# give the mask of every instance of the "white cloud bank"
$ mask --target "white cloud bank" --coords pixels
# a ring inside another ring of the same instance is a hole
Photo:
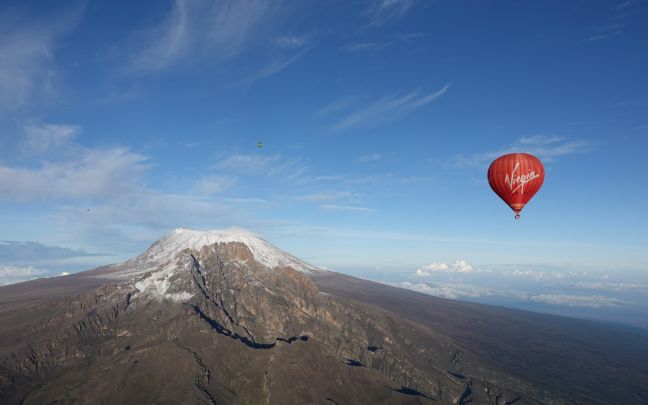
[[[139,178],[149,167],[147,157],[124,148],[91,149],[74,142],[74,138],[80,133],[81,129],[78,125],[43,123],[31,123],[24,128],[25,135],[19,149],[34,163],[26,166],[11,165],[0,163],[0,200],[23,201],[50,199],[96,198],[112,198],[118,195],[143,189]]]
[[[0,199],[22,201],[27,200],[94,197],[110,197],[123,192],[132,190],[137,188],[137,177],[147,169],[145,156],[134,153],[124,148],[97,150],[79,148],[79,155],[70,160],[53,162],[43,161],[39,167],[13,167],[0,164]]]
[[[504,291],[496,289],[466,284],[440,283],[422,283],[402,282],[395,284],[396,286],[420,292],[438,297],[452,299],[471,298],[490,297],[497,296],[518,299],[524,301],[531,301],[539,303],[560,306],[593,308],[616,307],[631,304],[617,298],[598,295],[549,294],[539,294],[535,295],[517,291]]]
[[[577,283],[576,281],[575,286],[580,289],[592,290],[623,291],[644,290],[648,290],[648,283],[611,282],[583,281],[582,281]]]
[[[536,302],[555,305],[578,307],[600,308],[603,307],[613,307],[625,304],[628,304],[626,302],[615,298],[596,295],[579,295],[557,294],[542,294],[538,295],[532,296],[529,299]]]
[[[423,266],[416,270],[415,275],[419,277],[428,277],[435,273],[446,272],[465,273],[469,273],[473,271],[473,267],[464,260],[456,260],[452,265],[442,262],[434,262]]]
[[[403,282],[396,284],[396,286],[443,298],[453,299],[466,298],[474,298],[497,295],[495,291],[491,289],[472,286],[464,284],[435,284],[419,283]]]
[[[30,266],[26,267],[14,266],[4,266],[0,265],[0,285],[4,285],[17,283],[34,279],[46,276],[49,273],[45,270],[39,269]]]

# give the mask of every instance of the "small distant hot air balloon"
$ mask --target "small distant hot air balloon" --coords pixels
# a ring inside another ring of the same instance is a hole
[[[260,150],[263,146],[263,143],[260,141],[258,143],[257,141],[257,146]]]
[[[544,179],[544,168],[540,160],[532,155],[524,153],[514,153],[501,156],[491,163],[487,175],[489,183],[494,192],[516,213],[515,218],[519,220],[521,210],[537,192],[542,186]]]

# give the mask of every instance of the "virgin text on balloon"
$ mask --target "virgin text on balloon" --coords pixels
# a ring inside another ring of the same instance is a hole
[[[524,185],[537,178],[541,176],[533,170],[525,175],[516,175],[516,171],[519,169],[520,163],[517,161],[515,167],[510,177],[507,172],[505,179],[505,183],[510,187],[512,193],[514,193],[519,189],[521,194],[525,193],[524,192]]]

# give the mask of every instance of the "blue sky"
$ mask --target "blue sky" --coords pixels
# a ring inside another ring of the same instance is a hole
[[[475,269],[541,268],[556,272],[576,269],[617,275],[645,273],[648,256],[648,226],[645,154],[648,144],[648,3],[636,1],[513,2],[393,0],[285,2],[242,0],[238,1],[100,2],[3,2],[0,8],[0,236],[0,283],[85,268],[130,257],[176,226],[204,229],[238,226],[260,233],[275,244],[314,263],[368,277],[388,279],[394,274],[410,274],[425,265],[464,261]],[[545,185],[517,220],[489,188],[484,175],[491,160],[508,151],[531,152],[543,160],[547,171]],[[31,253],[17,257],[30,242]]]

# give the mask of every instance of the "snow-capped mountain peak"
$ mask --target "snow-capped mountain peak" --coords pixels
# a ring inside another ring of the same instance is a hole
[[[116,276],[126,276],[138,274],[153,270],[166,263],[173,260],[178,253],[185,249],[199,250],[203,247],[219,243],[228,243],[235,242],[244,244],[249,248],[256,261],[269,268],[282,267],[290,267],[298,271],[308,273],[315,271],[321,271],[322,269],[305,262],[298,258],[274,246],[261,237],[249,231],[237,228],[233,228],[221,230],[195,230],[183,228],[177,228],[153,244],[141,255],[113,267],[112,273]]]

